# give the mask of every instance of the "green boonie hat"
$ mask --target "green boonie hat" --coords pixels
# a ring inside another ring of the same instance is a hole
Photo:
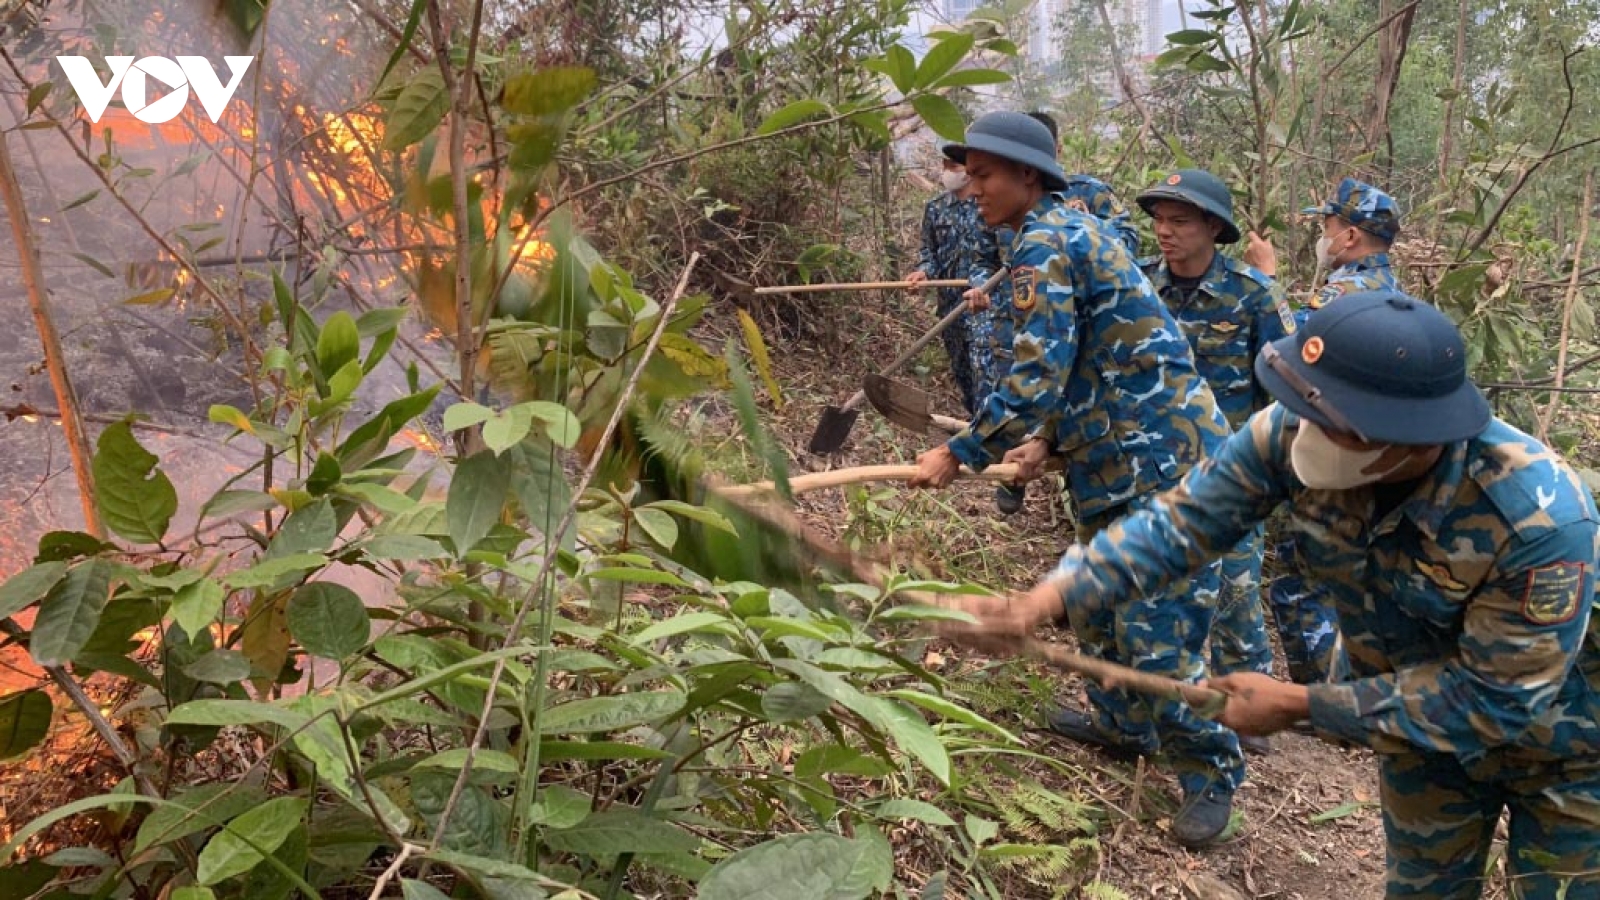
[[[1055,144],[1047,127],[1026,114],[1014,112],[993,112],[978,118],[967,128],[963,142],[943,145],[942,152],[949,158],[965,165],[968,150],[977,150],[1032,167],[1040,172],[1043,185],[1047,191],[1058,191],[1067,187],[1066,178],[1055,158]]]
[[[1296,333],[1265,346],[1253,365],[1259,383],[1288,410],[1323,427],[1357,435],[1365,440],[1400,445],[1449,444],[1478,436],[1492,420],[1488,402],[1467,374],[1465,345],[1455,324],[1442,312],[1427,303],[1393,290],[1351,293],[1314,312]]]
[[[1233,218],[1232,194],[1224,182],[1209,172],[1198,169],[1175,170],[1162,182],[1147,189],[1136,197],[1136,201],[1147,214],[1154,215],[1153,206],[1160,201],[1174,201],[1190,204],[1223,221],[1224,227],[1215,240],[1220,244],[1231,244],[1239,241],[1242,235]]]

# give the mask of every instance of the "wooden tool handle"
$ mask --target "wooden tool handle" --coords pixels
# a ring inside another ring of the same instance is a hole
[[[836,291],[853,291],[887,289],[930,289],[950,287],[968,287],[968,281],[961,279],[929,279],[918,282],[900,281],[842,283],[826,283],[799,285],[759,287],[753,291],[758,295]]]
[[[898,370],[939,335],[968,311],[964,302],[955,307],[883,369],[878,373],[886,376]],[[992,291],[1008,271],[1004,266],[993,274],[979,289],[986,294]],[[847,411],[858,408],[866,399],[864,390],[860,390],[849,398],[842,408]]]
[[[913,464],[886,464],[854,467],[807,474],[790,479],[791,492],[797,495],[823,489],[863,483],[908,480],[917,473],[918,467]],[[1003,482],[1013,482],[1018,476],[1018,465],[1004,463],[991,466],[979,473],[962,466],[957,477],[961,479]],[[775,486],[770,480],[751,484],[728,486],[721,489],[727,495],[744,498],[775,492]],[[1052,459],[1045,464],[1045,471],[1059,471],[1061,461]]]
[[[1227,703],[1227,695],[1212,689],[1131,668],[1104,660],[1072,652],[1060,646],[1031,638],[1023,642],[1022,652],[1040,659],[1055,667],[1082,675],[1104,686],[1124,688],[1148,695],[1183,702],[1192,708],[1203,718],[1214,719],[1221,714]]]

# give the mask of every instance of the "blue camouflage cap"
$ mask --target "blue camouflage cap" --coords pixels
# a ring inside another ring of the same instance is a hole
[[[1298,332],[1265,346],[1253,364],[1258,381],[1283,407],[1326,428],[1354,434],[1368,441],[1401,445],[1447,444],[1478,436],[1491,421],[1491,407],[1467,374],[1465,344],[1451,318],[1429,304],[1396,291],[1369,291],[1349,294],[1311,314]]]
[[[1345,178],[1340,183],[1335,197],[1321,206],[1307,207],[1301,211],[1306,215],[1334,215],[1343,218],[1354,226],[1390,242],[1398,235],[1400,228],[1400,210],[1392,197],[1374,186],[1352,178]]]
[[[1042,184],[1047,191],[1058,191],[1067,187],[1066,178],[1055,158],[1055,141],[1048,128],[1038,120],[1022,113],[1003,111],[989,113],[977,119],[966,129],[964,142],[944,144],[941,151],[948,158],[965,165],[968,150],[977,150],[1032,167],[1040,172]]]

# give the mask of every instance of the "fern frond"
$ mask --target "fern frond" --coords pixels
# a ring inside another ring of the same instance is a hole
[[[1084,900],[1131,900],[1131,896],[1119,888],[1105,882],[1097,880],[1081,887],[1079,896]]]
[[[690,434],[672,420],[671,412],[665,407],[647,411],[642,407],[635,407],[633,418],[635,427],[647,455],[656,457],[665,469],[684,479],[687,484],[697,479],[704,470],[704,460]]]

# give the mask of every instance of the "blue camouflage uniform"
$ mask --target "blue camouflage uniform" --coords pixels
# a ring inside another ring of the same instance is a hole
[[[1281,571],[1268,588],[1268,599],[1293,679],[1305,683],[1338,679],[1344,665],[1340,648],[1338,620],[1325,590],[1305,584],[1293,539],[1278,541],[1274,551]],[[1391,196],[1356,179],[1343,179],[1335,196],[1327,205],[1303,210],[1306,215],[1339,215],[1355,226],[1392,242],[1399,230],[1399,211]],[[1307,315],[1345,294],[1379,290],[1400,290],[1387,253],[1379,251],[1336,268],[1297,316],[1297,324],[1303,325]]]
[[[927,201],[922,224],[922,243],[918,268],[931,279],[969,279],[973,274],[981,234],[986,230],[977,212],[976,202],[947,191]],[[951,370],[969,414],[975,411],[993,382],[992,372],[993,312],[968,312],[940,335],[950,361]],[[938,288],[937,313],[942,317],[964,301],[961,288]],[[982,285],[989,273],[975,283]]]
[[[954,456],[973,469],[982,470],[1033,435],[1051,435],[1055,454],[1064,458],[1067,484],[1078,512],[1078,537],[1083,541],[1179,478],[1225,438],[1229,429],[1177,325],[1110,224],[1046,196],[1029,214],[1009,247],[1014,309],[1022,319],[1014,344],[1015,357],[1006,380],[991,394],[969,427],[947,443]],[[1084,653],[1193,682],[1205,674],[1204,650],[1216,593],[1214,567],[1124,607],[1075,618],[1071,624]],[[1244,769],[1236,734],[1219,724],[1199,718],[1184,704],[1094,686],[1087,689],[1096,728],[1149,752],[1164,750],[1188,792],[1222,784],[1231,792],[1243,781]]]
[[[1260,347],[1295,331],[1295,321],[1280,285],[1259,270],[1217,252],[1197,287],[1188,293],[1175,285],[1167,263],[1161,255],[1142,260],[1140,266],[1185,333],[1194,352],[1197,370],[1210,386],[1217,404],[1233,428],[1241,427],[1253,412],[1271,404],[1271,398],[1255,379],[1251,366]],[[1211,667],[1221,675],[1245,670],[1271,674],[1273,655],[1262,606],[1260,589],[1263,555],[1261,528],[1256,530],[1220,560],[1220,594],[1211,639]]]
[[[1309,490],[1295,477],[1289,457],[1301,420],[1276,404],[1257,414],[1217,454],[1139,514],[1122,519],[1086,546],[1070,548],[1060,564],[1064,603],[1071,615],[1132,603],[1225,552],[1283,503],[1306,566],[1337,606],[1353,681],[1309,686],[1311,722],[1320,734],[1366,745],[1378,753],[1388,854],[1388,898],[1478,898],[1500,809],[1511,809],[1507,865],[1522,898],[1600,897],[1600,756],[1600,618],[1592,618],[1600,544],[1596,505],[1573,471],[1553,451],[1498,419],[1475,438],[1446,445],[1439,463],[1389,509],[1378,508],[1378,486],[1335,491]],[[1567,890],[1556,873],[1581,873]]]
[[[1107,184],[1091,176],[1079,174],[1066,177],[1066,188],[1051,193],[1062,202],[1077,211],[1086,212],[1107,222],[1131,255],[1138,256],[1140,241],[1139,233],[1127,208]],[[994,384],[1004,378],[1012,359],[1012,345],[1019,317],[1012,308],[1011,285],[1003,280],[991,293],[992,367]],[[1001,246],[1009,247],[1014,237],[1009,228],[1002,226],[996,229],[984,228],[975,251],[977,260],[970,281],[974,287],[982,285],[1001,264]]]

